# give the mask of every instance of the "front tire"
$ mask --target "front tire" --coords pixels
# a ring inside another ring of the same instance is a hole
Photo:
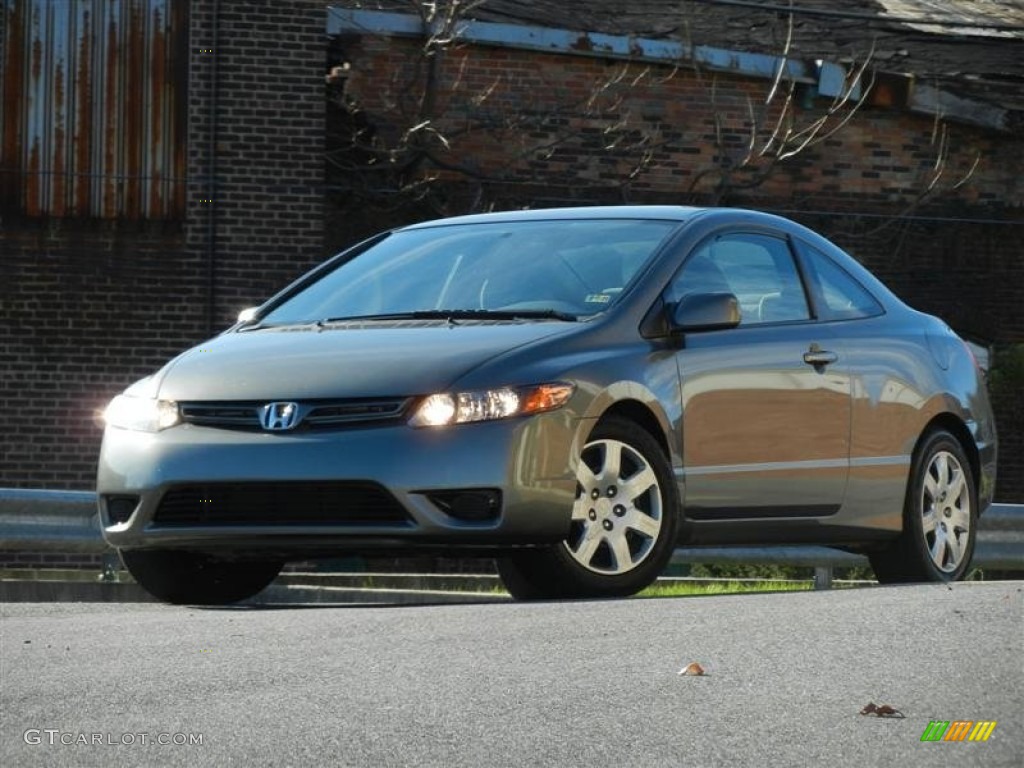
[[[937,430],[926,437],[915,454],[905,501],[902,534],[888,548],[868,555],[879,583],[930,582],[951,582],[963,578],[969,568],[976,542],[978,506],[974,477],[963,448],[957,438],[945,430]]]
[[[240,562],[220,560],[203,554],[168,550],[121,550],[121,559],[138,584],[159,600],[174,604],[209,605],[224,605],[240,601],[259,593],[275,579],[284,564],[278,561]]]
[[[512,597],[522,600],[586,597],[616,597],[634,594],[652,583],[667,565],[677,541],[680,515],[677,490],[668,458],[656,439],[635,423],[612,416],[597,424],[582,452],[577,472],[577,496],[572,509],[569,534],[565,541],[546,548],[518,552],[498,559],[498,572]]]

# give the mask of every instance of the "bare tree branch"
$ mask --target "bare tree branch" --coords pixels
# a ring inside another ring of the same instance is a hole
[[[582,91],[572,92],[555,74],[549,78],[543,69],[533,75],[543,83],[523,88],[513,67],[484,78],[473,66],[472,49],[461,40],[465,27],[484,0],[406,0],[423,25],[422,43],[401,49],[406,54],[383,81],[371,84],[372,92],[346,89],[346,76],[328,88],[335,117],[327,159],[332,189],[355,200],[370,200],[386,206],[398,205],[403,197],[447,214],[456,180],[472,194],[457,206],[491,206],[486,189],[507,184],[557,185],[613,191],[623,197],[667,156],[679,157],[680,135],[647,113],[645,103],[657,103],[665,86],[685,73],[679,62],[668,69],[629,61],[611,64]],[[715,204],[738,192],[756,189],[797,158],[803,157],[847,127],[860,112],[873,86],[874,45],[851,66],[840,92],[827,103],[790,76],[795,19],[786,13],[784,31],[772,36],[781,47],[774,72],[763,93],[748,91],[740,111],[734,105],[738,88],[732,79],[705,70],[695,57],[686,68],[706,91],[711,108],[709,140],[714,153],[707,163],[686,168],[681,176],[684,194]],[[943,190],[949,155],[948,129],[937,120],[932,132],[936,166],[922,182],[924,196]],[[949,189],[962,188],[978,168],[980,156]],[[688,18],[679,25],[689,35]]]

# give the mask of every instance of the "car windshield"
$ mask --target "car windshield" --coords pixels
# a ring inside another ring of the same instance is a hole
[[[280,304],[261,319],[261,326],[400,316],[508,318],[525,317],[569,319],[597,314],[608,309],[677,223],[668,220],[603,220],[494,222],[437,226],[393,233]]]

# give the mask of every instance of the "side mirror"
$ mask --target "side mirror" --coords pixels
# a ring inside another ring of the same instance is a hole
[[[242,310],[238,313],[237,322],[242,323],[248,323],[254,319],[258,310],[258,307],[250,307]]]
[[[676,333],[727,329],[736,327],[741,322],[741,313],[737,297],[731,293],[708,293],[706,294],[688,294],[678,301],[671,312],[670,323],[672,332]]]

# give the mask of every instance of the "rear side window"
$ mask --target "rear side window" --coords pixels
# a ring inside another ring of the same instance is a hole
[[[834,320],[856,319],[881,315],[884,311],[880,303],[848,273],[822,252],[802,242],[797,245],[817,282],[821,314],[827,313],[827,319]]]

